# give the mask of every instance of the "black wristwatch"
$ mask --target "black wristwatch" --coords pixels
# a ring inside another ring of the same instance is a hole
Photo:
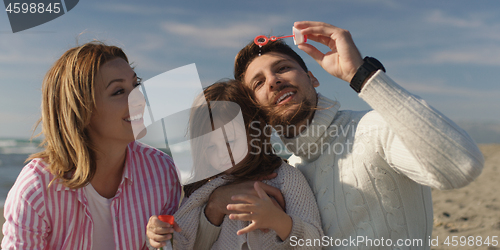
[[[386,72],[385,68],[384,67],[381,62],[376,59],[368,56],[363,59],[364,63],[357,69],[357,71],[351,80],[350,85],[358,94],[361,91],[362,85],[369,76],[374,72],[375,72],[380,69]]]

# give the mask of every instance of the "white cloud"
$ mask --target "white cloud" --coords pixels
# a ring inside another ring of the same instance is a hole
[[[17,64],[25,65],[26,64],[49,64],[53,62],[53,55],[54,53],[53,48],[45,47],[40,43],[39,46],[33,47],[33,44],[27,39],[37,39],[39,35],[32,35],[18,36],[12,35],[7,39],[0,39],[0,65],[4,64],[8,65]],[[27,36],[28,38],[24,37]]]
[[[365,0],[361,2],[363,2],[374,3],[372,4],[382,5],[391,9],[399,9],[403,7],[402,2],[394,0]]]
[[[377,44],[378,48],[389,53],[396,50],[412,52],[413,51],[419,51],[411,59],[407,53],[400,53],[406,57],[401,59],[398,53],[394,55],[392,63],[396,64],[415,65],[442,64],[463,64],[483,66],[485,65],[494,66],[500,65],[500,23],[496,15],[492,15],[491,11],[485,10],[468,12],[464,15],[459,15],[450,12],[439,10],[429,10],[415,16],[413,21],[406,20],[402,20],[401,25],[391,24],[392,30],[387,32],[383,38],[384,42]],[[385,39],[390,36],[393,39]]]
[[[144,15],[159,14],[180,14],[188,12],[181,8],[170,7],[148,6],[142,2],[139,4],[111,3],[99,3],[94,5],[95,9],[102,12],[109,13],[134,14]]]
[[[439,48],[427,50],[414,57],[398,58],[400,57],[387,60],[387,64],[395,66],[408,65],[433,65],[456,64],[474,66],[500,66],[500,44],[483,45],[473,44],[468,44],[462,46],[450,48],[440,49]]]
[[[433,10],[427,14],[424,18],[425,21],[434,24],[442,25],[461,28],[474,28],[484,26],[483,20],[478,20],[478,16],[469,16],[469,18],[461,18],[448,15],[440,10]]]
[[[144,34],[140,34],[141,38],[136,41],[131,41],[130,47],[132,47],[137,50],[142,52],[146,52],[164,50],[168,47],[170,41],[166,38],[166,36],[162,34],[150,33],[146,33]]]
[[[256,25],[247,24],[245,23],[234,24],[224,27],[218,27],[204,26],[175,22],[166,22],[161,25],[164,31],[177,37],[178,39],[182,39],[189,43],[194,43],[200,46],[206,47],[225,48],[237,48],[242,46],[240,38],[247,34],[259,34],[261,28]]]
[[[0,65],[1,63],[10,64],[23,64],[21,65],[30,64],[50,64],[53,60],[50,59],[46,57],[36,57],[38,56],[34,55],[31,57],[27,57],[14,52],[15,53],[5,54],[1,54],[0,57]]]
[[[364,5],[371,4],[384,6],[390,9],[400,9],[404,7],[404,3],[403,1],[391,0],[346,0],[342,1],[350,5]],[[331,3],[333,1],[329,0],[324,1],[327,3]]]
[[[478,45],[472,45],[468,48],[458,48],[454,50],[450,50],[440,51],[432,54],[430,58],[429,63],[440,64],[440,63],[461,64],[490,65],[488,66],[500,66],[500,45],[496,46],[492,46],[486,47],[482,46],[478,48]]]
[[[278,15],[261,17],[253,15],[254,16],[240,17],[237,22],[224,22],[229,23],[222,26],[216,23],[212,24],[202,23],[191,24],[172,21],[162,23],[161,27],[169,35],[173,35],[177,37],[177,39],[183,39],[185,43],[194,44],[202,47],[211,48],[240,48],[245,45],[249,36],[269,33],[268,27],[277,27],[283,24],[286,19]],[[290,34],[291,32],[291,28],[294,23],[290,23]]]
[[[395,81],[402,85],[408,90],[413,93],[422,94],[432,94],[450,97],[463,98],[481,100],[489,99],[496,100],[500,95],[500,90],[483,90],[479,89],[454,86],[447,84],[444,80],[436,79],[430,79],[419,82],[410,81],[399,79]]]
[[[420,49],[419,52],[412,57],[401,57],[397,54],[396,54],[386,61],[387,65],[391,65],[395,67],[405,65],[405,66],[412,65],[420,65],[424,66],[433,65],[463,65],[483,67],[484,66],[500,66],[500,42],[499,44],[484,40],[480,43],[464,43],[459,45],[441,46],[436,48]],[[403,42],[399,46],[404,47]]]
[[[426,13],[422,18],[423,22],[428,24],[430,28],[436,29],[442,31],[441,36],[446,36],[459,41],[469,41],[473,42],[484,41],[491,41],[498,42],[500,39],[500,24],[498,20],[498,14],[487,10],[479,11],[471,11],[465,16],[460,16],[460,17],[446,13],[440,10],[433,10]]]

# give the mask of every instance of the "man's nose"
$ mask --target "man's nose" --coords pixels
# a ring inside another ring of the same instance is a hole
[[[269,78],[269,88],[272,90],[278,87],[283,83],[282,79],[275,75],[273,75],[273,76]]]

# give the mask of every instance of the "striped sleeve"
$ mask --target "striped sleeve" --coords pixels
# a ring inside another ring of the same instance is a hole
[[[46,169],[42,160],[33,160],[23,170],[9,193],[4,210],[6,221],[3,227],[3,234],[2,249],[59,249],[67,247],[69,249],[90,249],[92,244],[93,221],[83,189],[70,189],[60,184],[56,183],[47,188],[53,177]],[[181,191],[175,167],[170,157],[162,152],[142,144],[133,143],[129,149],[127,162],[122,181],[115,196],[111,202],[111,214],[114,226],[114,231],[109,233],[109,237],[114,240],[118,249],[146,249],[146,240],[145,229],[150,216],[166,213],[173,214],[177,209]]]
[[[8,195],[5,205],[4,214],[6,221],[3,227],[3,231],[4,237],[2,241],[2,249],[44,249],[47,245],[47,238],[51,231],[50,224],[44,219],[45,207],[43,199],[44,194],[40,178],[44,177],[36,174],[35,163],[31,162],[22,171]]]
[[[143,202],[146,202],[151,206],[157,207],[158,205],[162,208],[159,212],[157,209],[155,214],[172,214],[177,211],[181,192],[181,186],[178,177],[177,170],[173,161],[170,156],[154,148],[149,147],[145,145],[137,143],[138,148],[136,150],[140,152],[141,158],[135,165],[138,171],[138,179],[147,186],[140,195],[148,198]]]
[[[150,217],[154,215],[165,214],[171,214],[177,210],[180,194],[180,186],[174,164],[169,156],[158,150],[136,142],[131,147],[131,153],[129,159],[130,167],[124,177],[130,180],[124,182],[123,189],[119,189],[117,197],[112,203],[112,216],[116,216],[116,224],[119,229],[115,231],[115,238],[118,238],[119,244],[119,248],[128,249],[147,249],[146,244],[147,240],[146,233],[146,227]]]
[[[167,178],[168,184],[167,182],[167,187],[169,187],[168,193],[168,197],[172,197],[169,202],[166,203],[162,210],[162,214],[173,215],[178,209],[179,202],[181,194],[181,186],[178,179],[177,170],[171,158],[167,154],[164,158],[164,163],[168,165],[167,173],[169,178]]]

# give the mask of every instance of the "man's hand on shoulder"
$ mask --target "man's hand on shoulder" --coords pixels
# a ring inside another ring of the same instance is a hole
[[[244,182],[236,183],[222,186],[214,190],[210,196],[205,209],[205,217],[214,225],[219,227],[222,223],[225,215],[233,213],[227,209],[227,205],[237,203],[230,198],[236,195],[249,195],[259,197],[254,187],[255,181],[246,181]],[[276,202],[275,205],[279,206],[285,211],[285,202],[280,190],[272,186],[260,182],[260,185],[267,195],[273,197]],[[266,180],[275,178],[278,174],[274,173],[260,180]]]

